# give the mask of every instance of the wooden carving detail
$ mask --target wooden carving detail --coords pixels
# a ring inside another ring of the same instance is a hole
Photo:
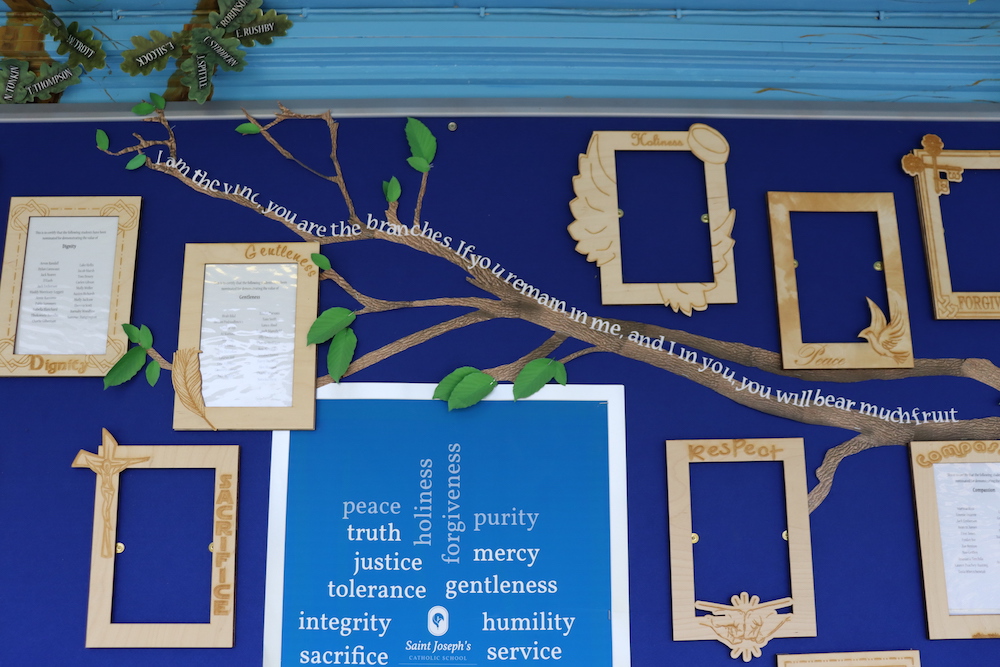
[[[178,401],[187,409],[202,418],[213,430],[217,430],[207,417],[206,406],[203,396],[199,356],[202,351],[195,349],[185,349],[175,351],[172,370],[172,382]]]
[[[687,131],[653,132],[598,131],[593,133],[586,153],[579,156],[579,174],[573,178],[575,197],[569,204],[575,219],[568,227],[571,237],[578,242],[575,249],[601,268],[602,300],[604,304],[663,304],[690,316],[692,312],[705,310],[710,303],[736,303],[736,291],[732,231],[735,220],[735,210],[729,208],[725,169],[730,146],[721,133],[705,124],[692,124]],[[704,163],[714,283],[623,283],[623,276],[615,152],[620,151],[690,151]]]
[[[1000,169],[1000,150],[945,150],[943,140],[935,134],[926,134],[921,141],[922,149],[913,150],[901,159],[902,170],[914,177],[917,193],[919,213],[936,319],[1000,319],[1000,292],[958,292],[953,290],[940,200],[941,196],[950,194],[950,184],[962,182],[965,169]]]
[[[714,615],[700,617],[700,624],[710,628],[721,642],[731,649],[730,655],[733,659],[741,656],[744,662],[749,662],[752,658],[761,656],[761,650],[786,622],[793,618],[792,614],[778,614],[776,610],[793,605],[792,598],[788,597],[762,604],[758,596],[743,592],[738,595],[732,596],[730,605],[700,601],[695,602],[695,609],[710,612]]]
[[[901,343],[909,339],[906,308],[897,297],[890,301],[890,319],[887,323],[884,313],[871,299],[866,297],[871,313],[871,324],[859,333],[857,337],[866,339],[877,354],[884,357],[890,357],[895,360],[897,364],[903,364],[911,359],[912,354],[910,350],[903,350]]]

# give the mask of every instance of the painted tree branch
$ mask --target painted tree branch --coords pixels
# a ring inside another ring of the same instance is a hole
[[[727,362],[778,376],[821,382],[857,382],[870,379],[899,379],[912,377],[945,376],[969,378],[1000,391],[1000,369],[987,359],[917,359],[912,369],[884,370],[785,370],[777,353],[741,343],[718,340],[649,324],[606,318],[607,322],[626,332],[634,331],[657,341],[661,336],[695,355],[683,357],[668,350],[655,350],[595,328],[593,323],[570,318],[563,308],[554,310],[493,274],[490,270],[474,264],[419,233],[420,212],[428,174],[423,175],[412,229],[399,222],[396,201],[386,208],[387,228],[371,229],[362,224],[362,232],[351,236],[317,237],[298,229],[282,218],[241,196],[206,190],[173,167],[147,162],[149,167],[168,174],[208,196],[233,201],[283,225],[304,240],[335,243],[376,239],[404,245],[418,252],[443,259],[466,272],[471,283],[494,298],[445,298],[414,301],[387,301],[363,295],[336,271],[325,271],[322,277],[333,280],[363,306],[361,313],[373,313],[406,308],[433,306],[475,307],[474,311],[399,339],[352,362],[345,375],[350,375],[442,334],[478,322],[496,318],[517,318],[552,331],[552,335],[544,345],[514,362],[491,370],[506,380],[518,366],[551,351],[569,337],[586,343],[590,346],[565,357],[564,362],[595,352],[606,352],[642,362],[690,380],[741,405],[763,413],[803,423],[830,426],[854,431],[860,434],[829,450],[817,474],[820,483],[810,493],[810,510],[815,509],[829,493],[836,468],[845,457],[872,447],[906,444],[912,440],[938,440],[1000,437],[1000,418],[958,420],[947,423],[896,423],[854,410],[846,410],[832,406],[785,403],[748,391],[735,378],[736,369],[717,372],[710,370],[712,362]],[[353,221],[357,220],[337,156],[337,124],[329,114],[299,115],[281,106],[274,121],[264,125],[248,114],[246,118],[260,127],[267,140],[285,157],[293,160],[311,172],[337,184]],[[336,177],[325,176],[303,164],[270,137],[269,129],[285,120],[319,118],[328,125]],[[118,154],[166,143],[176,156],[176,139],[171,132],[167,141],[149,142],[136,134],[139,144]],[[162,113],[154,121],[171,131]],[[329,375],[318,379],[317,387],[331,382]]]
[[[499,381],[513,382],[521,369],[530,361],[540,358],[545,357],[556,349],[566,340],[566,335],[555,333],[548,338],[543,344],[517,360],[507,364],[484,370],[484,372],[490,375]]]

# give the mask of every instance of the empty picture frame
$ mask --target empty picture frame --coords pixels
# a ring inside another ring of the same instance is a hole
[[[320,269],[312,262],[311,255],[319,252],[319,243],[290,243],[186,244],[178,347],[172,370],[175,394],[173,427],[178,430],[308,430],[314,428],[316,379],[315,374],[316,345],[306,345],[307,333],[316,316]]]
[[[778,655],[778,667],[920,667],[920,655],[918,650],[893,650],[889,651],[873,651],[783,655]]]
[[[113,436],[104,428],[97,454],[81,450],[73,462],[72,467],[89,468],[98,475],[95,492],[90,584],[87,622],[86,647],[92,648],[232,648],[234,639],[234,607],[237,497],[239,447],[235,445],[179,446],[119,446]],[[213,527],[211,588],[205,594],[210,597],[210,620],[206,623],[112,623],[120,473],[127,468],[215,468],[212,516]]]
[[[573,178],[575,197],[569,204],[575,219],[568,228],[578,251],[600,267],[602,304],[664,304],[689,316],[693,310],[703,311],[710,304],[737,303],[732,231],[736,212],[729,205],[725,165],[729,156],[729,144],[721,133],[705,124],[694,124],[686,131],[653,132],[599,131],[593,133],[586,153],[579,156],[579,174]],[[623,278],[623,263],[620,228],[616,160],[616,151],[689,151],[704,163],[707,207],[714,281],[710,283],[624,283]]]
[[[910,444],[929,635],[933,639],[1000,638],[1000,492],[1000,441],[924,441]]]
[[[103,376],[127,350],[129,339],[120,325],[130,320],[141,197],[96,196],[92,197],[11,197],[0,289],[1,309],[6,312],[0,335],[0,376]]]
[[[772,638],[816,636],[816,623],[809,515],[807,498],[803,440],[799,438],[767,438],[722,440],[708,439],[666,441],[673,637],[675,641],[717,639],[728,645],[734,658],[741,653],[747,662],[753,652]],[[781,460],[784,470],[784,485],[791,592],[791,599],[753,604],[757,596],[733,596],[734,606],[696,600],[695,589],[690,468],[691,464],[730,462],[756,462]],[[719,616],[726,616],[735,623],[728,635],[730,641],[724,641],[714,627],[729,624]],[[758,636],[763,642],[755,642],[749,629],[762,628]],[[714,615],[698,616],[695,609],[712,610]],[[792,613],[777,614],[775,610],[791,606]]]
[[[787,369],[912,368],[914,363],[898,230],[892,193],[838,193],[768,192],[768,202],[778,308],[783,367]],[[868,303],[871,313],[871,323],[857,335],[863,342],[803,342],[791,223],[791,212],[874,212],[877,217],[889,311],[889,317],[868,297]]]
[[[922,138],[922,149],[915,149],[901,159],[904,171],[914,177],[917,194],[919,213],[936,319],[1000,319],[1000,292],[954,292],[952,286],[940,196],[950,194],[950,182],[961,182],[965,169],[1000,169],[1000,150],[943,150],[944,144],[938,135],[928,134]]]

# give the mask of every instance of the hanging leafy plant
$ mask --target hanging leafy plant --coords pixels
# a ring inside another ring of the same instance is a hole
[[[29,62],[13,59],[0,60],[0,104],[7,104],[28,102],[30,98],[27,91],[28,87],[33,83],[36,77],[30,70]]]
[[[132,37],[131,41],[135,48],[122,52],[124,60],[120,68],[133,76],[140,74],[147,75],[155,70],[163,70],[170,58],[178,58],[181,54],[181,49],[185,45],[186,33],[173,32],[169,37],[159,31],[153,30],[148,38],[138,35]]]

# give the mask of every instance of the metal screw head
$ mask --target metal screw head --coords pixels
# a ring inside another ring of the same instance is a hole
[[[881,260],[874,262],[873,266],[876,271],[883,271],[883,263]]]
[[[782,539],[786,541],[788,541],[788,531],[786,530],[782,532]]]
[[[208,549],[210,552],[214,552],[214,542],[208,545]]]
[[[116,553],[120,553],[124,552],[126,548],[124,544],[120,542],[117,542],[115,548]]]
[[[622,218],[624,216],[624,212],[623,210],[619,208],[617,211],[617,214],[619,218]]]
[[[698,534],[696,533],[692,533],[691,536],[691,540],[692,544],[694,544],[698,543],[700,538]]]
[[[448,130],[453,132],[456,131],[458,126],[456,122],[452,121],[453,122],[449,122],[447,126]]]
[[[798,265],[798,261],[793,259],[793,268],[797,268],[799,264]]]
[[[706,223],[710,222],[709,221],[709,214],[706,213],[701,215],[701,222]]]

